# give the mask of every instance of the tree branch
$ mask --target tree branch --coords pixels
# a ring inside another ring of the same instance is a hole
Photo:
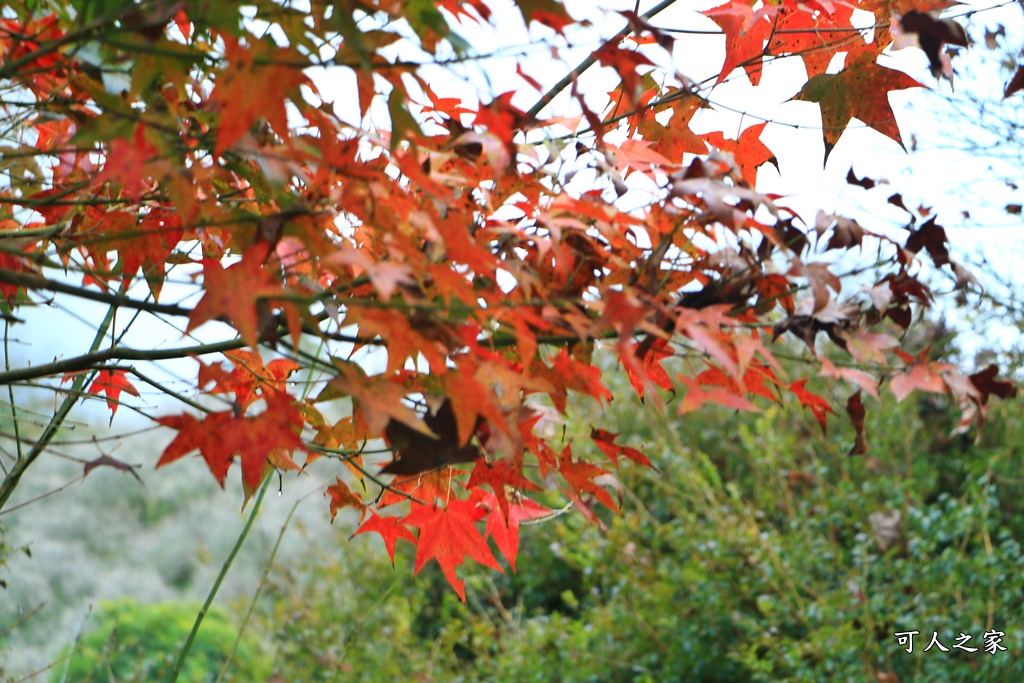
[[[119,307],[142,310],[152,313],[184,317],[188,317],[193,313],[191,309],[173,304],[161,304],[153,302],[135,300],[104,292],[94,291],[41,276],[21,271],[16,271],[0,268],[0,282],[36,290],[44,290],[68,294],[81,298],[107,304],[115,304]]]
[[[526,113],[527,120],[534,120],[545,106],[551,102],[554,98],[594,64],[597,60],[594,52],[543,95]],[[676,0],[664,0],[640,16],[646,20],[653,17],[673,4]],[[633,30],[628,23],[605,43],[607,45],[620,38],[629,35]]]

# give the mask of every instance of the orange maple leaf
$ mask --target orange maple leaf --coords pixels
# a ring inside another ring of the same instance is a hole
[[[758,167],[766,163],[771,163],[778,167],[775,155],[760,139],[767,122],[745,128],[736,140],[726,139],[720,131],[714,131],[702,136],[710,145],[722,151],[733,155],[743,178],[751,187],[755,187]]]
[[[365,516],[365,507],[362,498],[351,490],[339,477],[336,477],[336,483],[327,487],[324,496],[330,496],[330,508],[331,522],[333,523],[338,510],[344,507],[352,507],[360,511],[361,516]]]
[[[121,187],[121,194],[137,202],[141,196],[144,178],[151,174],[149,167],[151,161],[159,157],[159,150],[145,139],[145,124],[139,124],[136,128],[134,137],[132,141],[119,138],[111,141],[103,169],[93,180],[93,184],[97,187],[109,181]]]
[[[778,13],[779,8],[767,5],[757,10],[753,9],[750,2],[739,0],[731,0],[727,4],[702,12],[723,29],[726,37],[726,57],[716,83],[720,83],[735,69],[741,67],[745,70],[751,85],[758,85],[762,72],[762,59],[765,53],[764,43],[770,38],[772,26],[765,18],[768,14]]]
[[[804,63],[808,78],[825,73],[837,49],[847,50],[864,47],[864,39],[860,32],[852,30],[853,4],[837,3],[832,13],[815,11],[808,7],[783,7],[776,22],[768,49],[772,55],[792,54],[800,56]]]
[[[237,38],[226,32],[219,35],[225,43],[225,60],[231,64],[218,78],[210,99],[221,104],[220,121],[214,155],[219,156],[249,131],[253,123],[260,117],[265,118],[279,137],[288,138],[288,118],[285,100],[295,94],[299,86],[309,83],[308,77],[299,69],[289,66],[284,62],[300,60],[302,55],[287,49],[269,49],[263,41],[253,46],[243,46]],[[257,60],[269,61],[271,65],[258,65]]]
[[[223,354],[236,365],[230,373],[223,371],[221,362],[205,365],[200,361],[198,385],[201,388],[214,381],[215,386],[209,393],[221,393],[234,392],[236,400],[243,410],[261,397],[286,390],[286,380],[289,375],[300,367],[295,361],[283,358],[275,359],[265,365],[262,357],[258,352],[239,349]]]
[[[599,484],[594,479],[609,473],[595,465],[574,459],[571,450],[571,444],[567,444],[563,451],[559,454],[557,463],[559,472],[572,489],[571,493],[577,498],[582,492],[587,492],[607,507],[613,510],[618,510],[618,506],[610,494]]]

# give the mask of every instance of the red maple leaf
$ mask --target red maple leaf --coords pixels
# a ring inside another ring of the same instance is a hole
[[[378,533],[383,539],[393,566],[394,564],[394,554],[397,541],[400,537],[416,544],[416,537],[410,532],[402,518],[393,516],[381,516],[371,510],[369,518],[353,533],[352,537],[365,533],[372,532]]]
[[[126,390],[130,395],[138,397],[140,393],[126,377],[126,371],[119,369],[106,369],[101,371],[93,380],[86,393],[90,395],[105,394],[112,420],[119,406],[120,393]],[[68,382],[76,375],[81,373],[66,373],[62,379],[62,383]]]
[[[470,490],[475,489],[483,485],[489,486],[492,490],[503,515],[509,516],[509,500],[506,486],[515,491],[524,490],[539,490],[539,488],[523,476],[521,457],[517,464],[507,457],[490,464],[483,457],[477,460],[467,485]]]
[[[679,415],[696,410],[706,403],[716,403],[727,408],[746,411],[759,412],[758,407],[736,391],[735,382],[730,379],[730,387],[718,386],[706,388],[697,380],[684,376],[677,377],[688,389],[677,411]],[[726,377],[723,372],[722,377]]]
[[[726,139],[720,131],[714,131],[703,136],[706,141],[714,147],[733,156],[740,170],[743,179],[753,188],[756,184],[757,169],[766,162],[777,166],[777,161],[774,153],[760,141],[760,137],[767,122],[745,128],[737,140]]]
[[[638,67],[653,64],[648,58],[638,51],[607,43],[595,51],[594,55],[601,65],[613,68],[621,79],[622,89],[633,104],[637,103],[643,91],[642,82],[642,75],[637,72]]]
[[[93,180],[93,184],[97,187],[109,181],[121,187],[122,195],[135,201],[141,197],[144,179],[152,174],[152,163],[160,157],[159,148],[147,141],[145,125],[140,123],[137,127],[132,141],[119,138],[111,140],[103,169]],[[168,166],[167,161],[156,163],[164,167]]]
[[[631,366],[626,366],[627,374],[631,384],[641,399],[645,399],[646,387],[648,382],[668,391],[674,391],[674,385],[661,363],[665,359],[673,357],[674,353],[666,338],[656,338],[645,350],[642,358],[637,357],[641,368],[646,375],[645,378]],[[641,344],[637,343],[633,347],[634,356],[641,347]]]
[[[209,393],[222,393],[233,392],[236,400],[243,410],[264,395],[269,395],[286,390],[286,381],[289,375],[300,367],[294,360],[279,358],[265,364],[261,355],[255,351],[239,349],[223,354],[236,365],[230,373],[226,372],[220,362],[206,365],[200,361],[198,385],[201,388],[212,382],[216,383]]]
[[[915,390],[939,394],[945,394],[949,392],[947,384],[943,376],[946,373],[956,369],[951,363],[929,362],[919,358],[917,363],[912,365],[904,372],[893,376],[890,382],[890,389],[900,402]]]
[[[243,341],[250,347],[256,346],[260,329],[260,316],[257,309],[257,300],[271,298],[285,291],[265,266],[270,244],[261,243],[252,247],[244,253],[241,261],[225,269],[217,259],[203,259],[203,285],[206,292],[191,314],[186,334],[206,321],[223,318],[237,329]]]
[[[618,510],[618,506],[610,494],[594,479],[608,474],[608,472],[590,463],[578,460],[573,457],[571,450],[571,444],[567,444],[558,456],[557,465],[560,474],[570,486],[572,497],[578,498],[579,494],[586,492],[591,494],[596,499],[607,507],[613,510]]]
[[[304,421],[287,393],[280,393],[266,398],[267,409],[255,417],[237,417],[230,411],[211,413],[202,422],[188,414],[155,418],[156,422],[177,430],[178,434],[164,450],[157,464],[158,469],[196,450],[202,455],[211,471],[222,487],[232,460],[237,453],[241,458],[243,483],[252,490],[258,487],[268,467],[275,466],[298,470],[297,466],[286,453],[305,447],[299,435]]]
[[[521,522],[540,518],[552,514],[552,510],[526,497],[518,496],[507,510],[501,510],[502,500],[493,494],[480,494],[475,499],[490,511],[487,516],[486,531],[487,535],[494,540],[495,544],[514,572],[519,543],[519,529]]]
[[[762,71],[762,59],[765,53],[765,44],[771,33],[772,26],[765,16],[778,12],[779,8],[768,4],[754,11],[751,3],[743,0],[731,0],[727,4],[702,12],[722,28],[726,38],[726,57],[716,83],[720,83],[735,69],[741,67],[746,71],[750,83],[755,86],[759,84]]]
[[[110,211],[102,219],[106,235],[97,243],[103,251],[117,251],[122,278],[129,285],[141,269],[156,301],[159,297],[165,276],[165,263],[183,237],[180,217],[172,211],[152,211],[140,220],[134,212]]]
[[[465,603],[464,582],[456,577],[456,568],[462,564],[467,556],[485,566],[502,571],[489,549],[485,540],[474,524],[486,515],[486,510],[470,500],[451,500],[446,507],[427,505],[413,505],[412,511],[404,518],[403,523],[419,529],[414,575],[418,573],[429,560],[436,559],[449,583]]]
[[[803,407],[810,409],[822,429],[823,435],[826,431],[827,425],[827,413],[836,413],[826,400],[818,395],[806,390],[805,386],[809,380],[804,379],[795,381],[789,386],[790,390],[798,399]]]
[[[591,438],[601,451],[610,458],[618,468],[618,456],[623,455],[637,463],[643,466],[651,467],[652,463],[643,453],[634,448],[614,444],[614,442],[619,436],[619,434],[602,429],[598,429],[591,427]]]

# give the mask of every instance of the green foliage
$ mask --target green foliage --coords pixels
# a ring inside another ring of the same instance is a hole
[[[572,513],[554,522],[524,528],[519,566],[530,570],[497,577],[466,571],[468,605],[463,606],[426,570],[414,584],[395,578],[386,562],[369,564],[361,552],[354,559],[307,564],[278,581],[263,622],[277,650],[276,669],[286,680],[331,680],[338,670],[369,681],[414,676],[426,681],[777,681],[868,680],[894,673],[900,682],[995,682],[1024,679],[1024,639],[1015,620],[1023,592],[1024,482],[1017,472],[1024,445],[1019,404],[996,405],[980,441],[948,435],[958,416],[955,408],[926,395],[897,405],[891,395],[866,400],[870,449],[867,456],[847,456],[854,436],[844,417],[833,417],[827,437],[798,405],[771,407],[754,416],[715,409],[681,418],[650,416],[620,385],[612,412],[619,428],[656,461],[660,473],[625,467],[619,472],[627,492],[622,516],[604,515],[605,531]],[[974,636],[967,645],[981,648],[984,631],[1003,630],[1005,653],[963,652],[952,649],[960,632]],[[899,646],[895,632],[919,630],[912,655]],[[950,652],[925,651],[934,630]],[[583,423],[568,433],[582,447],[590,428]],[[399,578],[411,558],[398,553]]]
[[[71,658],[66,677],[62,665],[55,666],[52,681],[72,681],[80,683],[161,681],[170,669],[195,620],[200,607],[198,602],[142,604],[128,598],[101,603],[94,628],[83,636]],[[238,631],[224,610],[213,608],[206,616],[178,680],[184,683],[213,682],[230,652]],[[243,638],[223,681],[261,681],[267,679],[269,662],[252,636]]]

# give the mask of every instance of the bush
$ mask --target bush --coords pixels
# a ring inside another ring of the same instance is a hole
[[[66,676],[62,665],[55,666],[52,681],[58,683],[64,680],[75,683],[146,682],[162,680],[170,671],[201,607],[199,603],[184,602],[180,603],[141,604],[129,598],[102,603],[97,614],[95,627],[85,634],[71,657]],[[206,615],[178,680],[182,683],[212,683],[229,654],[236,637],[237,629],[223,610],[214,607]],[[223,681],[267,681],[269,663],[254,637],[243,638]]]
[[[605,531],[572,514],[524,530],[518,573],[498,576],[466,566],[467,606],[442,588],[428,565],[414,584],[400,579],[385,603],[376,604],[393,580],[387,560],[367,559],[358,538],[341,551],[325,548],[323,560],[283,569],[263,618],[268,637],[285,656],[276,658],[276,672],[287,680],[331,680],[339,669],[366,681],[384,681],[399,675],[425,681],[685,681],[703,683],[723,681],[804,682],[855,680],[985,683],[1024,679],[1024,638],[1014,622],[1024,590],[1024,553],[1018,540],[1024,537],[1024,483],[1018,472],[1024,449],[1019,403],[997,404],[980,442],[948,436],[957,412],[926,395],[897,405],[891,395],[868,401],[869,455],[847,456],[854,436],[845,416],[830,416],[828,436],[800,406],[768,406],[760,415],[708,409],[698,417],[649,417],[621,385],[612,409],[621,431],[642,442],[661,472],[625,467],[618,474],[628,490],[622,515],[604,514]],[[967,646],[982,647],[982,634],[989,629],[1004,631],[1007,650],[994,655],[953,650],[960,631],[974,636]],[[899,646],[895,632],[919,630],[912,655]],[[584,420],[568,433],[581,448],[590,429]],[[934,630],[949,652],[925,651]],[[399,576],[410,559],[399,544]],[[317,656],[333,665],[312,671]]]

